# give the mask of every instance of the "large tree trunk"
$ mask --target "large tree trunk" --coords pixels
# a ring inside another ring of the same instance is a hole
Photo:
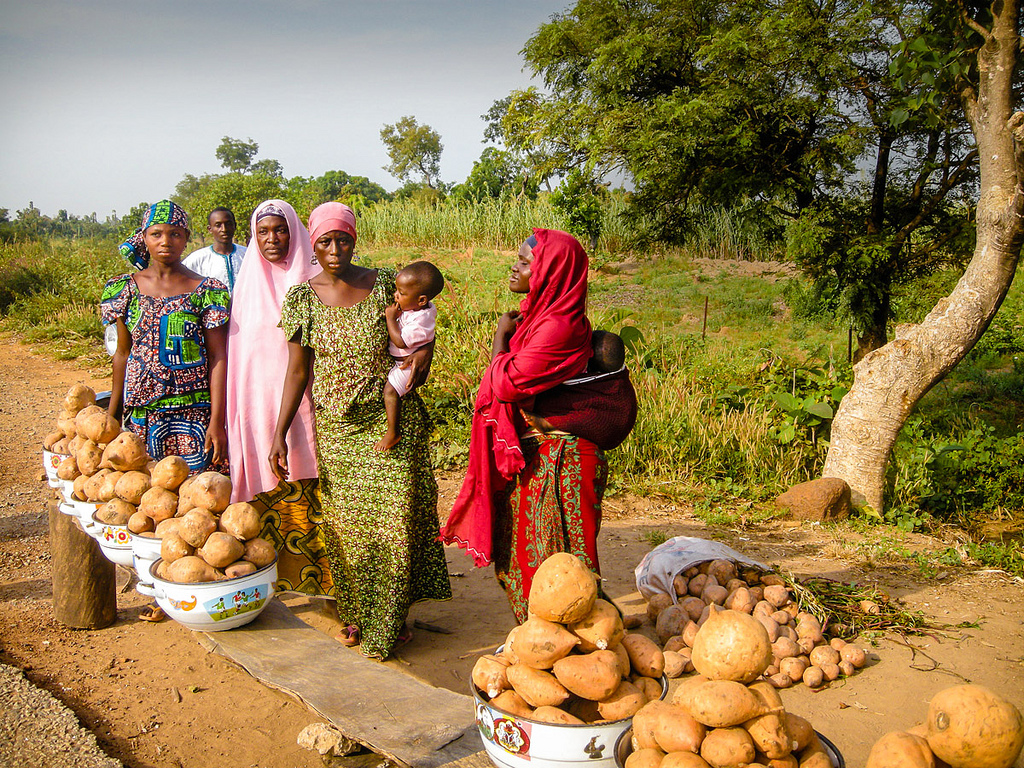
[[[1024,169],[1024,159],[1019,148],[1024,142],[1024,114],[1011,115],[1013,78],[1019,41],[1016,31],[1020,0],[993,2],[994,23],[978,55],[980,78],[977,95],[970,91],[964,94],[965,109],[979,147],[981,192],[977,212],[977,243],[971,263],[950,295],[940,300],[921,324],[897,327],[893,341],[863,357],[854,367],[854,383],[840,405],[832,425],[831,441],[822,476],[843,478],[851,486],[854,501],[882,512],[886,465],[899,432],[920,398],[964,357],[987,328],[1005,296],[1013,279],[1024,238],[1024,197],[1020,169]]]

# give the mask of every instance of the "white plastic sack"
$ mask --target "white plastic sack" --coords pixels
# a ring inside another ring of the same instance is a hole
[[[635,570],[636,587],[647,600],[659,593],[670,595],[675,603],[676,598],[673,582],[676,576],[693,566],[710,560],[721,559],[729,560],[765,571],[771,570],[766,565],[746,557],[729,547],[719,542],[692,537],[684,537],[680,536],[667,540],[647,554]]]

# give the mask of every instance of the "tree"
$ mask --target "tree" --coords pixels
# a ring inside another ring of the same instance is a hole
[[[573,234],[589,240],[591,253],[595,250],[602,230],[602,210],[598,194],[604,190],[590,178],[574,168],[563,180],[551,195],[552,205],[566,216],[568,229]]]
[[[944,41],[941,51],[959,50],[972,59],[971,66],[942,72],[959,97],[975,138],[980,162],[980,191],[976,214],[977,234],[973,257],[951,294],[941,299],[921,323],[897,328],[895,339],[867,355],[854,366],[854,382],[835,415],[823,475],[842,478],[850,484],[856,500],[882,511],[885,472],[892,447],[905,421],[922,396],[948,373],[969,351],[985,331],[1005,297],[1014,276],[1024,241],[1024,113],[1013,111],[1018,102],[1015,90],[1018,68],[1020,0],[996,0],[990,3],[946,3],[938,0],[929,12],[930,40],[924,42],[928,51],[935,41]],[[919,78],[924,87],[927,73],[935,80],[935,68],[923,67]]]
[[[413,117],[405,116],[394,124],[386,124],[379,133],[392,162],[383,168],[404,183],[410,181],[414,174],[419,174],[426,185],[432,189],[437,189],[440,159],[443,148],[439,134],[426,125],[419,125]]]
[[[466,181],[452,189],[451,197],[457,200],[474,200],[499,199],[513,197],[534,199],[538,191],[538,184],[529,170],[521,165],[513,154],[493,147],[486,147],[474,165]]]
[[[622,168],[636,185],[631,204],[634,224],[650,239],[681,243],[686,237],[699,203],[767,208],[794,225],[789,242],[793,255],[836,309],[843,309],[857,325],[860,354],[885,343],[892,288],[942,263],[954,250],[949,246],[969,231],[969,197],[975,188],[977,159],[953,93],[935,87],[928,92],[927,109],[907,110],[908,99],[922,97],[893,65],[901,50],[893,45],[918,39],[929,23],[920,0],[654,0],[640,4],[623,0],[579,0],[573,8],[542,26],[525,47],[526,62],[553,92],[550,98],[534,100],[527,134],[553,148],[561,171],[588,166],[599,176],[611,169]],[[865,184],[855,180],[864,166],[872,169]],[[954,56],[944,64],[961,66]]]
[[[258,152],[258,144],[250,138],[245,142],[224,135],[221,143],[215,151],[216,158],[221,161],[222,166],[230,172],[243,173],[249,170],[253,159]]]
[[[495,101],[486,114],[480,117],[488,122],[484,132],[484,141],[503,147],[514,163],[523,169],[523,184],[544,184],[547,190],[552,191],[550,179],[560,168],[569,167],[572,163],[565,156],[569,148],[556,146],[553,142],[534,130],[539,123],[536,119],[538,107],[542,99],[537,89],[532,87],[522,91],[515,91],[505,98]]]

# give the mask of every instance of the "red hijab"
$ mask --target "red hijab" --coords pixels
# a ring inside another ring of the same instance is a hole
[[[588,257],[576,238],[558,230],[534,229],[537,244],[533,251],[529,292],[520,305],[521,320],[509,343],[510,350],[494,357],[483,376],[476,399],[471,432],[469,464],[463,485],[441,534],[442,541],[465,547],[479,568],[491,561],[493,522],[504,500],[503,491],[525,465],[518,433],[525,426],[518,407],[530,407],[533,397],[583,372],[591,353],[591,327],[586,315]]]

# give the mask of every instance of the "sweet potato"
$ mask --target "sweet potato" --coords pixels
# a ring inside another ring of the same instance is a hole
[[[87,478],[82,485],[82,489],[85,494],[87,500],[97,502],[99,498],[99,494],[103,479],[107,475],[112,471],[108,469],[99,469],[96,473],[90,476],[86,476]]]
[[[111,499],[96,510],[96,519],[104,523],[111,525],[126,525],[136,510],[135,506],[118,499]]]
[[[724,603],[725,608],[743,613],[751,614],[757,601],[754,600],[749,589],[744,586],[740,586],[730,593]]]
[[[97,501],[102,502],[107,502],[117,498],[116,489],[116,484],[122,477],[124,473],[113,471],[105,474],[99,483],[96,491]]]
[[[245,541],[259,536],[262,527],[260,514],[252,504],[245,502],[240,502],[227,506],[221,514],[218,523],[218,530],[228,533],[241,541]]]
[[[199,548],[203,546],[211,534],[217,530],[217,520],[207,511],[198,508],[190,511],[180,518],[178,529],[178,535],[193,547]],[[240,559],[236,556],[235,560]]]
[[[662,760],[659,768],[710,768],[709,764],[696,753],[687,751],[680,751],[667,754]]]
[[[584,721],[561,709],[551,706],[538,706],[529,717],[537,721],[557,724],[576,725],[583,725]]]
[[[642,634],[630,633],[625,635],[621,643],[628,653],[632,667],[635,671],[644,676],[654,678],[660,678],[664,672],[664,656],[662,650],[651,640]]]
[[[643,692],[648,701],[660,700],[663,693],[661,682],[653,678],[640,675],[634,675],[629,679],[635,686]]]
[[[710,562],[707,573],[714,578],[718,584],[725,585],[731,580],[736,578],[738,573],[736,564],[732,561],[724,559],[717,559]]]
[[[648,700],[645,694],[635,685],[627,680],[622,680],[610,696],[598,701],[597,705],[598,711],[602,719],[613,721],[631,718]]]
[[[755,748],[750,736],[745,729],[738,727],[717,728],[709,732],[703,741],[700,748],[700,756],[713,768],[739,768],[753,762],[755,758]]]
[[[78,467],[77,462],[74,456],[69,456],[60,461],[57,468],[57,475],[61,480],[70,481],[74,481],[81,473]]]
[[[154,530],[157,537],[162,538],[168,535],[177,534],[178,525],[180,524],[180,519],[176,518],[171,518],[161,521],[154,521],[156,525]]]
[[[1014,764],[1024,744],[1024,723],[1020,712],[1013,704],[983,686],[969,684],[951,687],[937,693],[929,704],[927,719],[927,741],[934,755],[954,768],[1008,768]]]
[[[242,558],[247,561],[252,563],[258,568],[262,568],[273,563],[277,556],[274,546],[264,539],[258,537],[245,542],[244,546]]]
[[[149,490],[145,491],[141,498],[139,505],[140,510],[158,522],[165,520],[174,516],[177,509],[177,498],[174,493],[158,486],[152,486]]]
[[[645,749],[632,750],[624,762],[624,768],[658,768],[666,754],[658,748],[643,748]]]
[[[807,720],[800,716],[786,712],[786,729],[792,740],[793,751],[798,752],[806,748],[816,737],[812,726]]]
[[[658,617],[655,626],[655,630],[660,642],[664,644],[670,637],[681,634],[686,625],[691,621],[687,613],[680,605],[671,605],[663,610]]]
[[[766,713],[766,707],[762,701],[755,693],[739,682],[723,680],[709,680],[694,688],[688,699],[686,709],[692,716],[704,725],[715,728],[722,728],[738,725]]]
[[[689,596],[680,601],[679,605],[687,614],[690,620],[696,622],[700,617],[706,607],[705,602],[698,597]]]
[[[80,383],[76,383],[69,389],[64,398],[63,402],[63,406],[68,412],[76,413],[88,406],[95,404],[95,391],[87,385]]]
[[[673,579],[673,591],[677,597],[685,597],[688,593],[688,579],[682,574],[677,574]]]
[[[756,717],[744,723],[743,727],[747,730],[757,750],[769,758],[775,759],[784,757],[792,752],[792,740],[786,729],[785,712],[770,712],[770,713]]]
[[[688,580],[688,591],[689,595],[699,598],[707,582],[708,578],[707,573],[699,573]]]
[[[537,669],[551,669],[555,662],[569,654],[580,642],[579,638],[560,624],[536,617],[531,617],[519,627],[514,639],[514,653],[520,662]]]
[[[875,742],[869,753],[866,764],[866,768],[934,768],[935,764],[934,756],[925,739],[909,733],[900,731],[894,731],[885,734]]]
[[[528,603],[530,612],[546,620],[567,624],[580,621],[590,613],[597,598],[597,583],[594,575],[577,556],[567,553],[556,553],[544,560],[535,572],[529,594]]]
[[[136,505],[140,504],[143,495],[150,489],[151,485],[149,476],[143,472],[134,470],[120,474],[114,489],[116,495],[126,501]]]
[[[772,645],[769,641],[766,631],[759,621],[746,614],[713,607],[706,622],[697,633],[694,642],[692,660],[695,669],[704,676],[716,680],[730,680],[747,683],[757,679],[772,661]]]
[[[121,424],[106,412],[102,410],[90,413],[83,417],[81,411],[75,421],[77,433],[98,444],[105,444],[114,440],[121,431]]]
[[[516,716],[525,717],[531,717],[534,710],[518,693],[511,689],[503,691],[497,696],[490,701],[491,705],[503,711]]]
[[[828,645],[821,645],[816,647],[810,652],[809,656],[811,664],[819,667],[825,664],[831,664],[836,665],[841,660],[840,653]]]
[[[179,535],[173,533],[161,536],[161,557],[165,562],[172,563],[184,557],[194,555],[195,549],[181,538]]]
[[[190,497],[194,505],[216,513],[222,512],[230,504],[231,482],[227,477],[217,472],[209,471],[198,474],[189,488]]]
[[[120,471],[140,470],[145,467],[148,457],[146,453],[145,445],[141,438],[129,431],[123,431],[111,440],[104,449],[100,466]]]
[[[151,484],[172,491],[176,491],[189,475],[189,468],[184,459],[178,456],[167,456],[155,463],[150,472]]]
[[[778,609],[788,604],[791,600],[790,594],[787,588],[782,585],[770,585],[765,587],[764,594],[764,599],[775,608]]]
[[[802,676],[802,680],[804,684],[811,688],[817,688],[822,686],[825,681],[824,674],[820,668],[813,666],[808,666],[805,670]]]
[[[167,572],[169,580],[179,583],[209,582],[217,579],[217,574],[214,568],[197,556],[186,556],[174,561],[168,567]]]
[[[562,686],[575,695],[595,701],[602,700],[612,695],[622,681],[617,658],[613,651],[605,650],[598,650],[587,654],[566,656],[555,661],[552,668],[554,676]],[[521,634],[516,640],[520,642]]]
[[[646,703],[633,717],[633,733],[632,742],[635,749],[650,748],[658,748],[667,752],[676,751],[684,751],[697,752],[707,730],[681,708],[665,702],[656,700]]]
[[[651,623],[655,623],[660,613],[668,607],[674,604],[673,600],[671,596],[663,593],[656,593],[648,600],[646,610],[647,616]]]
[[[518,663],[509,666],[506,673],[509,682],[517,693],[532,707],[547,706],[557,706],[565,702],[569,697],[569,693],[553,674]]]
[[[580,620],[568,625],[568,629],[580,639],[579,649],[584,652],[607,649],[614,645],[621,643],[625,633],[621,615],[615,605],[603,599],[596,599],[590,612]]]
[[[223,532],[212,532],[202,547],[196,550],[196,554],[212,566],[216,568],[222,568],[242,558],[245,551],[245,546],[231,535]],[[183,527],[179,526],[179,537]]]
[[[499,657],[491,655],[485,655],[478,658],[471,673],[473,684],[491,700],[504,690],[509,690],[511,686],[507,677],[507,669],[509,665],[507,661]]]
[[[703,601],[708,604],[723,605],[728,597],[728,592],[726,588],[717,584],[708,583],[704,588],[700,596]]]
[[[85,491],[85,485],[90,478],[85,475],[80,475],[74,479],[73,484],[72,497],[77,500],[82,501],[86,501],[88,498]]]
[[[257,569],[255,565],[245,560],[239,560],[224,569],[225,576],[229,579],[240,578],[254,573]]]
[[[675,651],[665,650],[663,653],[665,661],[664,672],[665,676],[670,679],[674,679],[680,677],[685,670],[688,660]]]
[[[851,644],[845,644],[839,651],[841,660],[851,663],[856,668],[862,668],[866,663],[867,658],[864,650]]]
[[[613,651],[616,655],[621,676],[624,678],[628,678],[631,671],[631,665],[628,654],[625,649],[619,642],[607,649]]]
[[[143,513],[136,511],[129,519],[127,524],[130,532],[137,533],[152,532],[155,528],[155,524],[153,520]]]

